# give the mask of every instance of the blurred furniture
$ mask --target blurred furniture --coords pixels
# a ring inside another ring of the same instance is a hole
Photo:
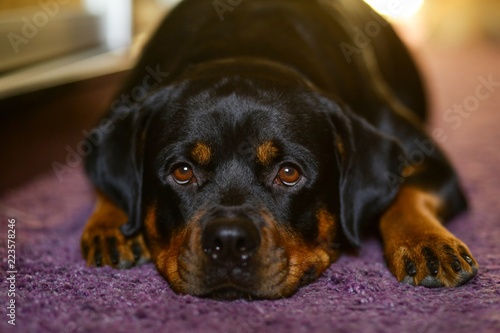
[[[180,0],[0,0],[0,35],[8,37],[0,40],[0,100],[70,83],[129,70],[133,65],[142,47],[166,12]]]

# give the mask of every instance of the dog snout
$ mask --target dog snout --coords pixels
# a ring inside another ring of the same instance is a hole
[[[251,220],[243,218],[226,218],[222,219],[217,219],[212,221],[207,224],[202,234],[202,247],[205,254],[209,259],[212,264],[223,266],[230,268],[241,266],[245,266],[251,257],[257,252],[260,245],[260,234],[256,226]]]

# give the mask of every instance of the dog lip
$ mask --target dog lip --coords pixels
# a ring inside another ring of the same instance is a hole
[[[257,277],[251,270],[247,270],[248,267],[235,267],[229,268],[222,266],[217,267],[213,267],[209,270],[205,272],[205,277],[202,282],[204,289],[209,292],[223,288],[232,288],[244,291],[248,293],[252,293],[248,290],[253,290],[258,283]]]
[[[248,284],[246,280],[249,276],[253,276],[252,272],[249,271],[244,268],[240,267],[234,267],[230,268],[223,266],[214,267],[211,271],[206,272],[207,276],[210,277],[213,282],[207,285],[219,285],[227,283],[233,284],[239,286],[244,286]]]
[[[221,284],[216,287],[211,288],[201,295],[201,297],[216,299],[224,300],[247,299],[251,299],[255,297],[251,291],[244,288],[231,282],[225,282],[227,283]]]

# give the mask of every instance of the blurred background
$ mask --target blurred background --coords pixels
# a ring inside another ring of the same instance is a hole
[[[127,73],[134,64],[144,44],[161,19],[179,0],[0,0],[0,157],[0,193],[12,189],[42,173],[52,171],[54,162],[65,163],[69,149],[83,139],[85,130],[89,130],[104,113]],[[491,75],[493,68],[500,68],[500,0],[365,0],[376,10],[392,22],[413,53],[427,82],[431,97],[431,109],[444,111],[457,98],[447,92],[446,86],[462,79],[465,97],[473,90],[478,75]]]

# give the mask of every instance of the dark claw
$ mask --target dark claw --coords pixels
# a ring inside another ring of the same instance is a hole
[[[427,263],[427,267],[429,271],[432,276],[436,276],[438,274],[439,270],[439,261],[437,257],[431,249],[427,247],[422,248],[422,253]]]
[[[428,263],[428,267],[430,274],[434,275],[432,276],[437,276],[439,271],[439,262],[437,261],[432,261]]]
[[[137,261],[141,258],[142,254],[142,249],[139,243],[138,242],[134,242],[131,249],[134,257],[134,260]]]
[[[96,249],[94,256],[95,265],[98,267],[102,266],[102,255],[101,251]]]
[[[102,256],[100,242],[100,238],[99,236],[95,236],[93,240],[94,245],[95,249],[94,256],[94,261],[96,266],[102,266]]]
[[[405,269],[408,275],[412,277],[416,275],[417,271],[416,264],[407,257],[406,256],[404,260],[405,262]]]
[[[473,264],[473,262],[471,258],[470,257],[470,256],[462,254],[461,257],[462,255],[462,257],[468,264],[472,266]]]
[[[88,258],[89,250],[90,250],[88,246],[84,245],[82,247],[84,258],[86,259]]]
[[[110,259],[113,265],[117,265],[119,263],[120,259],[120,253],[117,247],[117,239],[114,237],[107,237],[106,240],[108,247],[108,248]]]
[[[461,271],[462,269],[461,265],[459,261],[456,260],[451,263],[451,265],[452,269],[457,273]]]
[[[460,272],[460,279],[458,283],[458,285],[460,285],[464,284],[470,280],[476,275],[478,271],[478,267],[474,263],[470,256],[465,254],[461,254],[461,257],[469,264],[471,268],[471,272],[464,270]]]

